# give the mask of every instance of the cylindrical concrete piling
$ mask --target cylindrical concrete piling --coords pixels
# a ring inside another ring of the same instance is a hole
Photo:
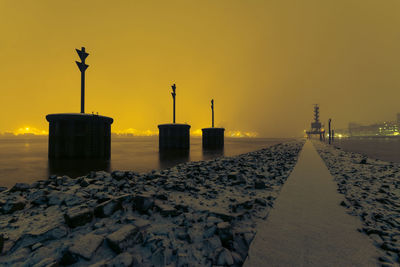
[[[98,115],[77,113],[71,113],[67,114],[50,114],[45,117],[49,123],[49,140],[48,157],[51,159],[66,159],[89,158],[96,158],[109,159],[111,155],[111,125],[113,122],[113,118]]]
[[[190,134],[189,130],[191,125],[183,124],[158,124],[159,132],[159,151],[166,150],[190,150]]]
[[[202,131],[202,144],[203,148],[208,149],[214,149],[223,148],[224,146],[224,133],[225,129],[223,128],[203,128]]]

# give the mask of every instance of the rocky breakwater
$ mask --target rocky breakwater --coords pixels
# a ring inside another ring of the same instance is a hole
[[[254,237],[257,221],[265,219],[277,196],[281,187],[294,167],[303,142],[288,142],[265,149],[233,157],[220,158],[210,161],[192,162],[181,164],[169,169],[142,174],[130,171],[100,172],[93,172],[86,176],[73,179],[66,176],[52,176],[47,180],[38,181],[30,185],[24,184],[17,184],[13,187],[0,193],[0,266],[55,266],[62,265],[85,266],[208,266],[216,265],[229,266],[240,266],[246,258],[249,246]]]
[[[400,164],[368,158],[363,155],[358,153],[346,152],[337,147],[329,146],[319,142],[314,142],[314,145],[325,162],[327,166],[338,185],[338,191],[345,196],[345,200],[340,203],[351,215],[358,216],[362,223],[363,227],[359,230],[369,236],[371,240],[380,251],[382,255],[379,259],[384,266],[392,266],[400,263]]]

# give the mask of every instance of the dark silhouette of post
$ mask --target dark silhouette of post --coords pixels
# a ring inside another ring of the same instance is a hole
[[[329,140],[329,144],[331,144],[332,133],[331,132],[331,118],[329,118],[328,123],[328,128]]]
[[[225,129],[223,128],[214,128],[214,101],[212,98],[211,102],[212,118],[212,128],[203,128],[202,131],[202,139],[203,149],[223,149],[224,145],[224,133]]]
[[[81,73],[81,113],[71,113],[49,114],[45,117],[49,123],[49,138],[48,155],[49,159],[105,159],[109,159],[111,155],[111,124],[114,122],[112,118],[95,114],[85,114],[85,72],[88,67],[85,60],[89,54],[85,51],[85,47],[82,47],[81,50],[77,49],[76,50],[82,62],[75,61]]]
[[[190,125],[184,124],[176,123],[176,113],[175,109],[176,105],[176,85],[174,84],[171,86],[172,90],[171,94],[173,98],[173,123],[166,124],[162,124],[158,125],[159,131],[159,152],[164,151],[163,152],[176,150],[190,150]],[[177,154],[180,154],[181,151]]]
[[[214,101],[212,98],[211,102],[212,116],[212,128],[214,128]]]
[[[76,63],[81,72],[81,113],[85,113],[85,72],[89,65],[85,64],[85,60],[86,58],[89,54],[85,52],[85,47],[82,47],[81,50],[77,49],[76,50],[82,62],[80,62],[76,61]]]
[[[174,84],[170,87],[172,87],[173,92],[171,92],[171,94],[173,98],[173,122],[175,125],[175,108],[176,92],[176,85]]]

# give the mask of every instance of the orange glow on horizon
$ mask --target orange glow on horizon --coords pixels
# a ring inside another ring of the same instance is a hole
[[[44,135],[48,135],[48,131],[44,130],[41,130],[34,127],[26,126],[24,127],[19,128],[16,130],[11,132],[13,133],[13,134],[18,136],[19,135],[24,135],[28,134],[39,135],[39,136]]]
[[[158,136],[158,131],[150,130],[140,130],[132,128],[127,128],[129,129],[112,131],[113,134],[120,135],[136,136],[140,137],[147,136]],[[1,134],[7,133],[12,134],[16,136],[29,134],[32,135],[43,136],[48,135],[48,131],[29,126],[24,126],[12,131],[5,132]],[[244,138],[253,138],[258,137],[258,133],[254,132],[243,131],[237,130],[229,130],[225,132],[225,137]],[[191,136],[196,137],[202,137],[202,129],[197,129],[190,132]]]

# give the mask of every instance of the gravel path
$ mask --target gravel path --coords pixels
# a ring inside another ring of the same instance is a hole
[[[89,266],[209,266],[217,265],[241,266],[247,256],[249,246],[254,237],[257,223],[266,218],[280,190],[296,163],[298,154],[305,142],[299,141],[280,144],[261,150],[234,157],[219,158],[211,161],[192,162],[181,164],[169,169],[142,174],[130,171],[102,172],[93,172],[86,176],[73,179],[66,176],[60,177],[53,176],[46,180],[39,181],[32,184],[17,184],[13,187],[0,193],[0,266],[54,266],[58,265]]]

